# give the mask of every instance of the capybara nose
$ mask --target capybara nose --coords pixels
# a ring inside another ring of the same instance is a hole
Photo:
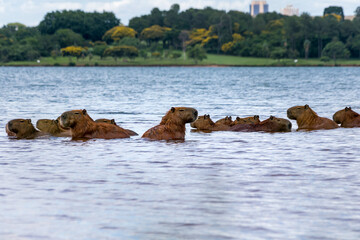
[[[289,121],[288,126],[288,127],[291,131],[292,125]]]
[[[289,110],[287,110],[287,115],[290,119],[290,115],[291,115]]]
[[[196,110],[194,110],[194,114],[195,118],[196,119],[198,115],[198,111]]]

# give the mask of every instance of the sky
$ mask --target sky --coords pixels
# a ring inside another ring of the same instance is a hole
[[[44,17],[47,12],[58,10],[75,10],[80,9],[86,11],[111,11],[115,13],[116,17],[120,19],[122,24],[128,25],[129,20],[133,17],[150,13],[152,8],[157,7],[161,10],[168,10],[173,3],[179,3],[181,11],[191,8],[203,8],[209,6],[213,8],[224,10],[236,10],[245,12],[249,12],[249,5],[252,0],[160,0],[0,0],[0,26],[14,22],[19,22],[29,26],[36,26]],[[342,6],[346,16],[354,15],[354,11],[360,4],[360,0],[343,0],[339,1],[323,0],[266,0],[269,5],[269,10],[278,12],[287,5],[292,5],[300,10],[300,13],[306,12],[313,16],[318,16],[322,15],[324,8],[330,6]]]

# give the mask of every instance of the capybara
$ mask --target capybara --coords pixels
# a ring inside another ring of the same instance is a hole
[[[338,128],[338,126],[335,122],[330,119],[322,117],[319,117],[316,112],[313,111],[309,106],[310,105],[306,105],[304,106],[296,106],[292,107],[287,110],[287,115],[289,119],[296,120],[298,125],[298,129],[296,130],[312,130],[329,129],[333,129]]]
[[[99,138],[104,139],[125,138],[130,138],[129,134],[123,129],[117,126],[112,124],[102,123],[97,123],[90,117],[85,109],[81,110],[75,110],[64,112],[60,117],[60,126],[64,128],[71,128],[72,139],[84,139]]]
[[[18,139],[31,139],[38,138],[36,137],[47,135],[44,133],[37,131],[31,122],[31,119],[13,119],[6,124],[6,131],[8,135],[8,136],[15,137]]]
[[[190,123],[196,120],[198,114],[197,110],[193,108],[183,107],[172,107],[165,115],[162,119],[159,125],[149,129],[143,134],[142,138],[146,138],[154,140],[185,140],[185,129],[186,131],[185,124]]]
[[[333,116],[333,120],[338,124],[342,124],[339,126],[346,128],[360,127],[360,114],[357,113],[350,108],[352,107],[346,107],[345,109],[337,111]]]
[[[254,115],[253,117],[248,117],[242,118],[238,117],[232,122],[232,126],[234,125],[241,124],[245,124],[260,123],[260,120],[258,115]]]
[[[233,123],[232,118],[231,116],[227,116],[224,118],[220,119],[215,122],[215,124],[219,125],[217,126],[222,125],[231,126]]]
[[[199,116],[195,121],[190,124],[191,126],[192,127],[198,129],[196,130],[205,131],[225,131],[229,130],[231,126],[229,125],[231,120],[231,117],[226,117],[222,119],[221,119],[214,123],[210,117],[210,115],[206,115],[206,114],[203,116]]]
[[[291,129],[292,125],[290,121],[286,119],[274,117],[275,116],[269,116],[271,117],[259,123],[247,124],[239,124],[232,126],[230,130],[232,131],[247,132],[255,132],[259,131],[268,132],[291,132]]]
[[[55,120],[49,119],[41,119],[37,121],[36,126],[41,132],[48,133],[53,136],[60,137],[72,137],[70,128],[66,129],[61,127],[59,123],[59,121],[60,117]]]
[[[109,119],[101,118],[103,119],[99,119],[95,120],[95,122],[99,122],[111,124],[118,126],[114,119]],[[136,136],[139,135],[135,132],[129,129],[126,129],[122,128],[131,136]]]

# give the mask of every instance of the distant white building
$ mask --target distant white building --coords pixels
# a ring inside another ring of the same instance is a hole
[[[281,14],[289,16],[299,16],[299,10],[298,8],[294,8],[293,5],[287,5],[285,8],[281,9]]]
[[[261,13],[267,13],[269,10],[269,6],[266,1],[259,1],[253,0],[250,5],[250,12],[251,16],[255,17],[257,15]]]

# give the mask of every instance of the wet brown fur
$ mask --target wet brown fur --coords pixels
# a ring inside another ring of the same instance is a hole
[[[346,107],[345,109],[337,111],[333,116],[333,120],[342,127],[347,128],[360,127],[360,114],[357,113],[350,108],[352,107]]]
[[[33,139],[42,136],[47,135],[43,133],[36,130],[32,123],[30,119],[12,119],[14,120],[9,121],[6,126],[6,131],[8,135],[8,136],[15,137],[18,139]]]
[[[307,105],[303,106],[295,106],[287,110],[287,115],[289,119],[296,120],[298,125],[298,129],[296,130],[312,130],[329,129],[333,129],[338,128],[338,126],[335,122],[330,119],[322,117],[319,117],[316,112],[315,112]]]
[[[247,124],[260,123],[260,120],[258,115],[254,115],[253,117],[248,117],[242,118],[238,117],[232,122],[232,126],[239,124]]]
[[[277,118],[272,116],[271,117],[259,123],[247,124],[238,124],[231,127],[230,131],[252,132],[262,131],[265,132],[290,132],[291,130],[292,125],[290,121],[286,119],[281,118]]]
[[[197,118],[197,113],[196,109],[183,107],[173,107],[168,111],[162,119],[159,125],[149,129],[143,134],[142,138],[148,138],[154,140],[185,140],[185,129],[186,131],[185,124],[192,122]]]
[[[94,121],[87,113],[85,109],[83,110],[76,110],[65,112],[61,115],[60,120],[60,125],[65,128],[71,128],[72,139],[87,139],[96,138],[107,139],[124,138],[128,138],[130,137],[125,130],[115,125],[104,123],[98,123]]]
[[[102,118],[104,119],[98,119],[94,121],[96,122],[100,122],[110,124],[114,124],[112,125],[118,126],[114,119],[108,119]],[[121,128],[123,129],[131,136],[136,136],[139,135],[135,132],[129,129],[127,129]]]
[[[48,133],[53,136],[58,137],[72,137],[70,129],[66,129],[61,127],[59,123],[60,116],[56,120],[48,119],[42,119],[38,120],[36,126],[41,132]]]

